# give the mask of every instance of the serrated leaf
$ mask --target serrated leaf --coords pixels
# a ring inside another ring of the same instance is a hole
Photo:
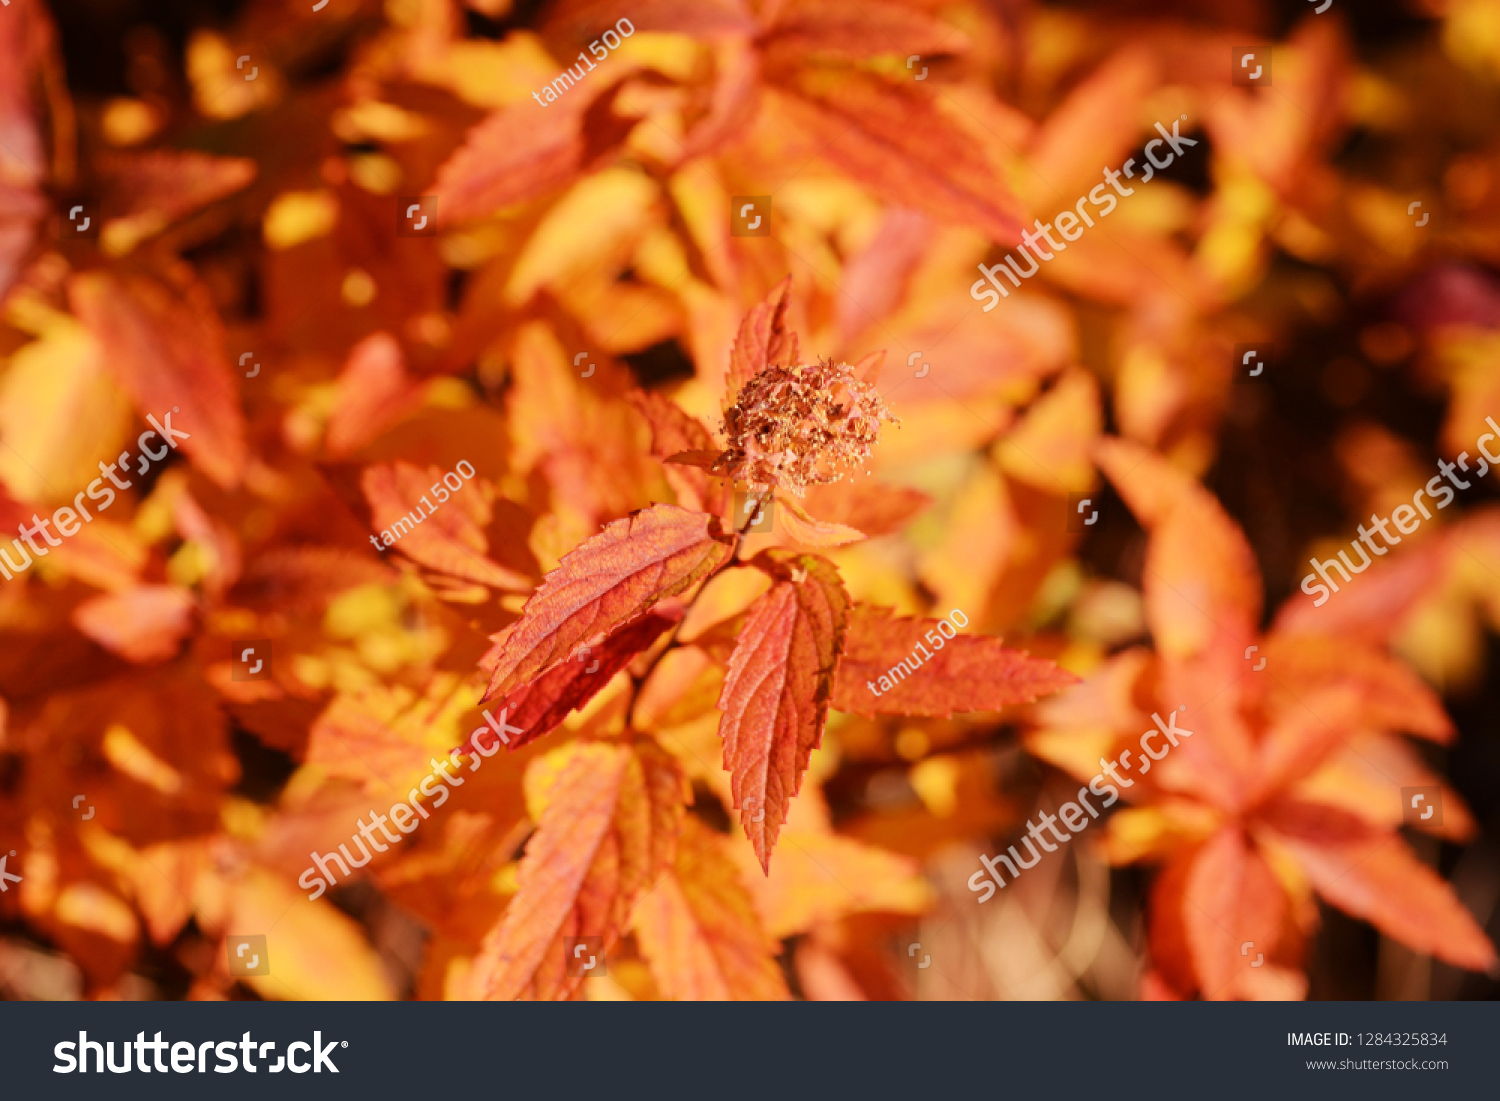
[[[513,751],[545,735],[559,725],[570,712],[583,707],[622,669],[682,617],[680,609],[673,609],[671,614],[653,611],[619,628],[596,645],[584,647],[574,660],[558,664],[536,679],[510,692],[490,709],[494,715],[504,714],[504,723],[523,732],[510,736],[505,748]]]
[[[713,436],[699,420],[659,393],[652,391],[633,390],[626,396],[652,428],[652,453],[669,465],[665,469],[666,477],[676,493],[680,505],[717,515],[724,514],[730,486],[723,480],[711,481],[706,475],[671,468],[677,465],[689,465],[710,471],[721,452],[714,448]]]
[[[678,1000],[784,1000],[790,996],[776,958],[777,944],[766,934],[740,878],[739,869],[724,851],[725,840],[689,816],[684,818],[675,863],[637,905],[632,919],[636,938],[659,989],[666,997]]]
[[[769,856],[792,798],[798,791],[812,751],[820,744],[832,690],[834,672],[844,645],[849,601],[835,566],[818,556],[759,556],[756,561],[779,581],[752,606],[737,639],[718,706],[724,713],[720,726],[725,768],[731,775],[733,803],[764,871],[769,872]]]
[[[569,553],[527,602],[520,620],[507,633],[485,696],[487,700],[525,683],[569,656],[585,641],[630,620],[663,599],[682,592],[724,562],[732,550],[716,518],[663,503],[613,523]]]
[[[786,314],[790,302],[791,278],[789,274],[771,293],[765,301],[756,305],[744,316],[731,351],[729,365],[725,378],[724,407],[728,408],[744,385],[768,366],[795,364],[798,356],[797,337],[786,328]]]
[[[859,604],[853,611],[844,657],[834,685],[833,708],[867,716],[885,713],[947,718],[956,712],[996,710],[1011,704],[1026,703],[1078,683],[1078,678],[1047,660],[1030,657],[1025,651],[1003,648],[1000,639],[959,634],[934,651],[926,636],[930,633],[943,640],[938,619],[893,617],[891,609]]]
[[[582,974],[569,975],[566,942],[575,937],[601,937],[606,954],[620,938],[635,902],[671,860],[687,792],[681,772],[668,756],[646,742],[633,746],[572,742],[533,762],[526,776],[527,804],[538,824],[518,870],[519,889],[499,922],[488,934],[471,972],[475,984],[489,1000],[570,998],[583,980]]]

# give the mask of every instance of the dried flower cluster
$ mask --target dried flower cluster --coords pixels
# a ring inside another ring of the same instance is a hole
[[[871,384],[856,378],[848,365],[829,360],[812,365],[770,366],[747,382],[725,414],[723,429],[729,445],[716,466],[730,477],[747,483],[753,493],[779,487],[801,497],[808,485],[833,483],[868,459],[883,419],[899,425]]]

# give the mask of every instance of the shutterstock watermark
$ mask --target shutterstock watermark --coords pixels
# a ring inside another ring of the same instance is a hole
[[[122,453],[115,463],[98,462],[102,475],[76,494],[72,506],[60,506],[50,519],[62,537],[69,537],[81,530],[80,514],[84,523],[92,521],[93,515],[82,501],[85,496],[96,503],[95,510],[101,513],[114,502],[117,493],[105,480],[121,490],[130,488],[134,483],[121,479],[117,471],[128,476],[131,472],[129,451]],[[18,527],[20,538],[11,540],[20,562],[13,561],[7,549],[0,545],[0,573],[9,581],[32,565],[32,555],[21,547],[22,539],[37,557],[44,557],[50,552],[34,540],[40,535],[50,547],[61,546],[62,540],[53,536],[49,528],[49,520],[33,513],[31,528],[22,523]],[[171,413],[166,413],[159,423],[153,414],[146,418],[152,427],[139,435],[137,442],[141,452],[135,474],[144,476],[153,461],[159,462],[178,446],[177,440],[191,438],[190,434],[171,427]],[[160,440],[159,447],[156,451],[147,446],[147,440],[154,435]]]
[[[1040,262],[1053,260],[1055,253],[1067,249],[1066,242],[1077,241],[1085,227],[1092,228],[1096,222],[1084,208],[1086,202],[1097,209],[1100,220],[1113,212],[1120,198],[1134,195],[1134,189],[1120,184],[1121,175],[1133,180],[1136,160],[1130,157],[1120,172],[1106,167],[1103,171],[1105,182],[1095,187],[1070,210],[1058,214],[1053,221],[1063,241],[1052,238],[1053,224],[1035,220],[1035,231],[1023,231],[1023,243],[1014,250],[1029,263],[1025,271],[1010,253],[1000,262],[988,267],[981,263],[977,267],[983,277],[971,286],[970,296],[976,301],[991,300],[982,309],[986,313],[993,309],[1002,297],[1009,297],[1009,291],[996,275],[1003,275],[1015,289],[1040,270]],[[1147,162],[1140,183],[1150,182],[1157,170],[1167,169],[1186,147],[1198,144],[1197,140],[1180,136],[1179,125],[1188,118],[1184,115],[1173,123],[1170,133],[1159,121],[1154,125],[1162,137],[1148,142],[1143,150]],[[1169,144],[1172,151],[1159,161],[1152,149]],[[1044,238],[1048,248],[1041,246]]]
[[[1423,502],[1424,496],[1435,502],[1438,509],[1446,508],[1456,498],[1455,489],[1468,489],[1472,483],[1459,478],[1457,472],[1469,473],[1469,453],[1465,451],[1457,456],[1457,465],[1440,459],[1437,464],[1439,472],[1414,493],[1412,503],[1397,506],[1388,517],[1371,516],[1372,530],[1367,530],[1363,524],[1357,525],[1358,538],[1349,544],[1361,560],[1357,567],[1342,549],[1336,558],[1320,562],[1315,557],[1309,560],[1314,572],[1305,576],[1300,585],[1302,591],[1311,597],[1321,590],[1313,605],[1320,608],[1340,588],[1330,575],[1329,570],[1337,571],[1346,585],[1352,581],[1352,575],[1364,572],[1375,558],[1387,554],[1390,548],[1401,542],[1401,535],[1393,535],[1388,528],[1393,523],[1402,536],[1417,532],[1423,519],[1432,519],[1432,514]],[[1481,456],[1474,478],[1483,478],[1489,471],[1492,464],[1500,464],[1500,457],[1489,453],[1484,443],[1500,436],[1500,426],[1488,415],[1485,421],[1493,431],[1480,436],[1475,445]],[[1384,545],[1378,545],[1373,539],[1378,530]]]
[[[466,780],[448,773],[449,766],[459,769],[461,764],[460,752],[454,751],[440,763],[435,757],[429,759],[433,771],[418,786],[411,789],[406,800],[392,805],[384,816],[371,809],[369,822],[356,818],[357,832],[350,837],[364,858],[357,861],[342,842],[337,851],[322,855],[314,851],[309,854],[313,864],[303,871],[297,886],[310,891],[309,900],[315,900],[338,880],[327,862],[334,861],[346,878],[352,874],[351,870],[366,866],[373,857],[372,851],[385,852],[390,847],[375,836],[377,830],[391,844],[403,841],[403,835],[412,833],[430,815],[418,795],[431,799],[434,810],[442,806],[450,796],[450,788],[461,786]],[[494,755],[503,743],[509,744],[511,734],[520,734],[524,731],[507,723],[508,709],[502,709],[498,720],[486,709],[482,712],[489,728],[481,726],[471,734],[470,742],[476,753],[468,770],[471,774],[478,770],[483,760]],[[498,736],[486,748],[481,737],[492,732]],[[394,834],[385,826],[389,820],[400,832]]]
[[[1102,807],[1107,808],[1119,799],[1118,784],[1124,787],[1134,786],[1136,781],[1123,775],[1120,770],[1135,771],[1131,761],[1133,751],[1125,748],[1114,761],[1100,757],[1100,771],[1076,796],[1077,802],[1069,801],[1060,808],[1057,816],[1041,811],[1042,826],[1034,825],[1028,818],[1026,835],[1021,840],[1032,857],[1029,862],[1022,858],[1015,845],[994,857],[980,855],[983,870],[976,871],[967,881],[969,891],[982,894],[978,901],[982,904],[1007,885],[997,865],[1002,865],[1010,871],[1012,883],[1019,878],[1019,872],[1039,864],[1042,855],[1032,843],[1033,838],[1045,853],[1059,849],[1042,835],[1043,830],[1050,831],[1061,845],[1088,827],[1100,814],[1086,798],[1090,793],[1103,800]],[[1178,743],[1177,736],[1190,737],[1193,731],[1176,726],[1176,715],[1187,708],[1183,705],[1170,713],[1165,721],[1158,713],[1151,714],[1157,728],[1146,731],[1139,740],[1141,754],[1137,759],[1141,776],[1149,772],[1153,762],[1163,759]],[[1167,739],[1156,752],[1149,743],[1158,736]],[[1059,820],[1071,833],[1057,829]],[[1105,774],[1115,783],[1104,783]]]

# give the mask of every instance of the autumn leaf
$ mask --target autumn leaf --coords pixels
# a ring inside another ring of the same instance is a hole
[[[1253,965],[1264,965],[1276,948],[1287,909],[1286,898],[1269,865],[1235,825],[1226,826],[1203,846],[1194,858],[1185,883],[1182,899],[1182,915],[1189,949],[1206,998],[1224,998],[1236,978]]]
[[[652,454],[663,460],[665,474],[678,496],[677,503],[684,507],[723,516],[730,496],[728,483],[722,479],[712,480],[705,475],[673,468],[684,464],[683,455],[692,455],[695,461],[689,465],[705,470],[711,470],[720,452],[714,446],[713,436],[700,421],[660,394],[652,391],[632,390],[627,396],[633,407],[646,419],[652,430]]]
[[[378,534],[379,542],[438,572],[503,589],[522,590],[530,586],[530,580],[488,559],[484,529],[492,517],[491,506],[472,481],[466,481],[458,491],[450,490],[452,500],[433,502],[429,496],[442,481],[444,472],[435,466],[424,469],[404,462],[367,466],[359,481],[371,509],[371,526]]]
[[[104,157],[98,166],[109,193],[108,219],[102,228],[101,243],[111,255],[122,256],[189,213],[246,187],[256,175],[256,161],[246,158],[215,157],[192,151],[155,150],[145,153]]]
[[[970,45],[968,39],[956,27],[948,26],[913,7],[887,0],[791,0],[778,6],[774,20],[762,40],[766,49],[860,58],[892,53],[929,55],[963,53]]]
[[[419,408],[423,397],[423,388],[408,378],[400,346],[390,334],[380,331],[354,345],[338,381],[337,402],[328,422],[326,442],[329,454],[337,459],[349,455],[371,441],[403,417]]]
[[[900,531],[932,504],[932,497],[921,491],[910,487],[877,483],[872,478],[810,487],[804,499],[806,511],[825,522],[845,526],[872,538]]]
[[[846,525],[816,519],[793,498],[785,494],[777,494],[776,521],[791,542],[810,547],[829,547],[845,545],[866,538],[864,533]]]
[[[798,363],[797,336],[787,329],[786,314],[790,302],[791,276],[786,276],[771,293],[766,300],[752,308],[743,319],[730,354],[729,366],[725,378],[724,408],[728,408],[747,382],[771,364],[789,365]]]
[[[491,708],[492,713],[503,713],[505,723],[522,731],[520,735],[510,735],[505,747],[513,751],[547,734],[562,722],[570,712],[581,708],[609,683],[610,679],[681,618],[681,609],[673,609],[670,614],[659,608],[618,628],[593,647],[584,647],[575,660],[557,664],[539,677],[513,690]]]
[[[627,123],[594,106],[601,98],[606,108],[614,85],[603,79],[585,84],[549,106],[547,115],[530,98],[501,108],[470,130],[464,145],[439,169],[433,189],[439,225],[449,226],[489,214],[562,188],[611,150],[628,132]],[[634,67],[617,65],[615,75],[618,82]]]
[[[1000,639],[959,634],[950,639],[938,629],[946,620],[896,617],[887,609],[858,604],[851,614],[849,640],[835,681],[832,705],[835,709],[870,716],[885,713],[947,718],[956,712],[996,710],[1012,704],[1027,703],[1077,683],[1078,678],[1046,660],[1028,657],[1027,652],[1003,648]]]
[[[206,289],[183,268],[176,268],[171,287],[146,275],[118,275],[102,270],[74,274],[68,282],[69,300],[76,315],[110,353],[107,359],[143,418],[153,416],[162,421],[175,407],[173,429],[190,435],[178,444],[220,487],[231,488],[240,481],[246,460],[245,426],[236,388],[225,354],[222,327]]]
[[[653,889],[638,901],[632,919],[634,932],[661,992],[675,1000],[784,1000],[790,996],[776,960],[776,943],[767,935],[740,880],[740,870],[724,852],[725,840],[690,816],[684,818],[674,865],[660,875]]]
[[[670,505],[657,505],[615,522],[570,552],[527,602],[521,619],[508,633],[484,697],[488,700],[519,686],[572,655],[584,641],[636,617],[661,600],[680,593],[724,563],[731,549],[716,518]]]
[[[767,931],[773,936],[784,937],[808,931],[851,914],[872,911],[911,914],[923,913],[933,902],[933,893],[915,860],[831,831],[827,809],[818,790],[810,789],[794,802],[780,839],[776,867],[767,874],[752,851],[741,844],[730,849]]]
[[[38,0],[23,0],[0,23],[0,303],[4,300],[20,272],[24,256],[31,250],[37,225],[49,207],[41,191],[47,171],[46,156],[38,121],[40,76],[47,56],[55,47],[55,31],[48,11]]]
[[[1021,240],[1020,205],[995,167],[988,162],[974,136],[945,114],[940,102],[924,92],[861,72],[798,64],[775,68],[770,74],[787,125],[814,145],[821,155],[895,204],[923,210],[941,221],[971,223],[994,240],[1009,245]]]
[[[191,593],[179,587],[167,585],[139,585],[119,593],[101,594],[81,603],[74,611],[73,619],[79,630],[104,647],[133,662],[142,663],[163,661],[175,656],[191,627],[195,605]]]
[[[725,769],[731,773],[733,803],[764,871],[769,874],[769,857],[792,797],[797,793],[812,750],[820,744],[839,656],[845,643],[849,601],[835,566],[816,556],[759,556],[756,563],[779,581],[753,605],[737,638],[718,706],[724,713],[720,726]]]
[[[566,944],[569,938],[599,937],[607,954],[623,932],[635,902],[672,858],[687,792],[683,778],[669,757],[644,742],[635,746],[571,743],[533,762],[526,776],[527,804],[538,827],[520,864],[518,889],[501,920],[487,936],[471,972],[487,1000],[569,998],[583,980],[582,972],[570,967]]]
[[[1269,842],[1292,853],[1318,892],[1336,906],[1379,927],[1416,950],[1475,971],[1489,971],[1498,964],[1494,946],[1443,880],[1416,860],[1400,838],[1334,809],[1288,800],[1269,808],[1265,816]]]

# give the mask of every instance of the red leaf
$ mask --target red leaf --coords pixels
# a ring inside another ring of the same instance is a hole
[[[190,275],[185,265],[173,273],[178,286],[171,288],[151,277],[94,270],[72,275],[67,292],[74,313],[111,354],[107,358],[142,416],[161,417],[179,407],[172,428],[190,435],[178,445],[222,488],[237,486],[246,464],[245,425],[235,382],[224,350],[224,332],[208,291]]]
[[[513,751],[547,734],[563,721],[571,711],[581,708],[639,653],[648,648],[665,631],[681,618],[681,609],[672,609],[670,614],[654,611],[619,628],[597,645],[584,647],[575,660],[558,664],[536,679],[510,692],[492,708],[492,713],[502,713],[505,724],[521,729],[522,734],[510,737],[505,747]],[[491,728],[484,726],[475,731],[471,741],[484,735]]]
[[[1319,894],[1338,908],[1371,923],[1412,948],[1469,970],[1488,971],[1497,964],[1495,948],[1446,883],[1413,856],[1405,844],[1392,834],[1370,826],[1345,813],[1320,806],[1287,800],[1266,809],[1262,818],[1274,831],[1274,840],[1290,849]]]
[[[662,503],[613,523],[569,553],[527,602],[521,619],[506,634],[485,699],[510,691],[568,657],[585,641],[632,619],[662,599],[680,593],[723,563],[731,552],[731,542],[722,535],[718,518]]]
[[[769,874],[769,855],[812,752],[820,743],[832,691],[833,676],[844,641],[849,602],[835,566],[813,555],[762,557],[755,562],[779,581],[752,605],[732,653],[718,708],[724,712],[719,728],[724,747],[724,768],[730,772],[734,805],[764,871]]]
[[[561,999],[571,997],[584,978],[577,970],[569,975],[568,939],[599,936],[603,952],[611,950],[621,934],[637,898],[673,858],[684,805],[691,792],[675,762],[650,742],[631,746],[571,742],[531,764],[526,777],[527,803],[539,825],[519,865],[519,890],[485,941],[472,968],[476,986],[489,999]]]
[[[764,302],[756,305],[744,317],[731,351],[729,367],[725,379],[724,403],[727,408],[746,383],[770,365],[795,364],[798,355],[797,337],[786,330],[786,313],[790,300],[791,278],[788,274]]]
[[[216,157],[191,151],[159,150],[129,155],[113,154],[100,159],[100,172],[109,191],[102,239],[108,253],[123,255],[142,241],[196,210],[247,186],[256,176],[256,162],[248,158]]]
[[[40,190],[47,171],[44,149],[37,122],[38,76],[47,54],[53,49],[53,27],[45,6],[33,0],[17,0],[0,21],[0,302],[18,275],[24,258],[32,245],[36,225],[48,208]]]
[[[1011,704],[1026,703],[1078,683],[1078,678],[1049,661],[1032,658],[1024,651],[1003,648],[1000,638],[959,635],[934,651],[928,633],[943,641],[937,619],[893,617],[891,609],[859,604],[853,611],[847,644],[834,688],[833,708],[867,716],[885,713],[947,718],[956,712],[996,710]],[[877,682],[883,679],[891,686],[883,691]],[[930,658],[923,657],[918,644],[927,648]],[[899,677],[889,676],[898,667],[902,671]],[[908,672],[916,654],[916,667]]]

